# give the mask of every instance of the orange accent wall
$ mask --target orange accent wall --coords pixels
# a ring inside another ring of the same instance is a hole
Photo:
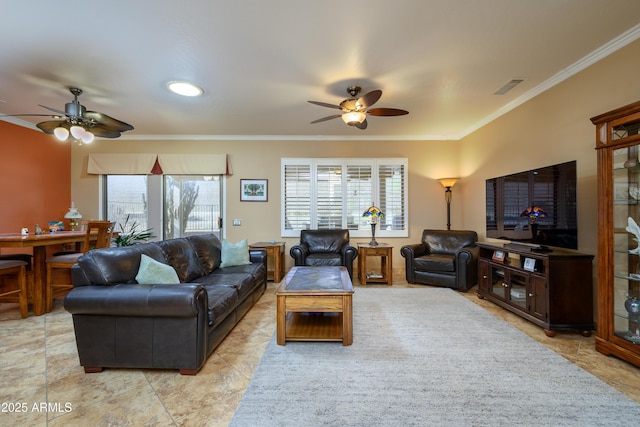
[[[39,224],[43,230],[48,231],[48,221],[61,220],[71,204],[71,143],[60,143],[52,136],[0,120],[0,233],[19,233],[22,227],[28,227],[30,232],[34,232],[35,224]],[[19,250],[0,248],[0,253],[29,252],[25,249]]]

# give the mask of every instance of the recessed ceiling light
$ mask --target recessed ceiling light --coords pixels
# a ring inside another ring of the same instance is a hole
[[[199,96],[203,94],[203,89],[191,83],[179,81],[172,81],[167,84],[167,87],[173,92],[180,95],[193,97],[195,96]]]

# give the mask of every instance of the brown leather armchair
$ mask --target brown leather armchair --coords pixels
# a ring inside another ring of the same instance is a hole
[[[356,248],[349,244],[349,231],[345,229],[323,229],[321,230],[302,230],[300,236],[300,243],[291,247],[290,251],[290,255],[294,258],[295,266],[345,266],[348,272],[351,279],[353,275],[353,262],[359,253]]]
[[[415,283],[447,287],[466,292],[477,283],[478,253],[479,249],[476,245],[477,235],[476,231],[458,230],[431,230],[427,229],[423,231],[421,243],[403,246],[400,253],[406,260],[406,280],[410,283]]]

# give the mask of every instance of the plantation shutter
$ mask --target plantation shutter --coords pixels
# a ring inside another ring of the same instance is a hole
[[[385,215],[381,220],[379,225],[381,230],[403,230],[405,227],[405,217],[404,170],[404,165],[380,165],[378,172],[380,201],[378,206]]]
[[[340,165],[318,165],[316,177],[317,183],[317,203],[316,207],[317,221],[317,228],[320,229],[334,228],[341,229],[343,221],[342,212],[342,169]]]
[[[380,220],[380,237],[408,237],[407,180],[408,159],[400,158],[377,159],[281,158],[281,190],[283,195],[281,205],[281,236],[286,237],[298,237],[301,229],[322,229],[337,228],[350,230],[350,237],[369,237],[371,232],[369,221],[362,217],[362,213],[373,204],[381,209],[386,216]]]
[[[370,230],[370,226],[367,219],[362,217],[363,212],[374,203],[372,175],[372,165],[347,165],[347,200],[346,198],[348,229],[359,230]]]
[[[284,174],[284,230],[302,230],[311,228],[311,165],[284,165],[283,176]]]

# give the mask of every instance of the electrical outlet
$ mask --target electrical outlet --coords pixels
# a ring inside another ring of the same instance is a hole
[[[233,222],[233,226],[241,226],[241,219],[234,219]]]

